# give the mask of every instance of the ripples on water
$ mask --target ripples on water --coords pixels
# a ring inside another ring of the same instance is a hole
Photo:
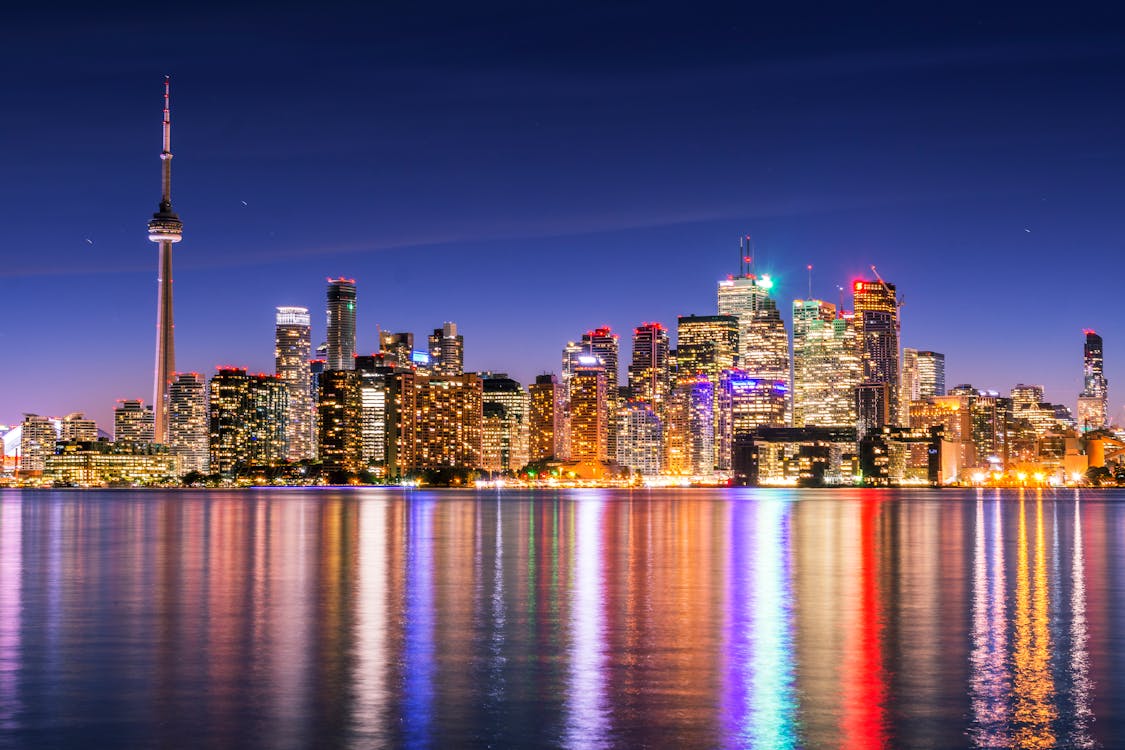
[[[7,492],[0,495],[0,746],[491,747],[1090,747],[1118,745],[1125,732],[1119,706],[1125,696],[1125,568],[1118,542],[1125,527],[1125,494],[1060,492],[707,490],[521,492],[432,492],[367,489],[222,492]]]

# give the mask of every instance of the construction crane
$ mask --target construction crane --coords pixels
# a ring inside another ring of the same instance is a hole
[[[871,265],[870,268],[876,278],[879,282],[889,294],[894,294],[887,283],[878,272],[875,265]],[[896,303],[897,308],[903,308],[905,301],[903,297],[895,295]]]

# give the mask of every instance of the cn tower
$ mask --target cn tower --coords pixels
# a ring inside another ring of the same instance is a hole
[[[168,394],[175,367],[172,279],[172,245],[182,239],[182,222],[172,208],[171,197],[171,169],[169,80],[166,75],[164,84],[163,135],[163,148],[160,156],[162,164],[162,197],[158,209],[148,224],[149,240],[159,244],[158,300],[157,305],[157,333],[153,399],[154,419],[154,442],[167,443]]]

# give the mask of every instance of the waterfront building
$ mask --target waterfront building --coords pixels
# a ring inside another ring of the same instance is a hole
[[[854,316],[850,314],[836,316],[834,306],[818,300],[799,300],[794,303],[794,319],[802,322],[794,325],[793,393],[793,425],[797,427],[814,426],[853,427],[856,423],[855,389],[859,385],[862,367]]]
[[[19,446],[20,458],[18,466],[21,475],[44,471],[46,458],[53,454],[58,437],[56,426],[53,420],[36,414],[25,414],[20,427],[21,432]]]
[[[606,369],[597,357],[586,355],[579,360],[570,377],[569,412],[568,426],[569,432],[569,460],[591,463],[603,462],[608,459],[608,435],[607,384]]]
[[[148,238],[159,246],[156,359],[155,364],[153,403],[155,410],[152,435],[148,440],[163,443],[167,440],[168,393],[175,371],[174,323],[173,310],[172,263],[173,245],[181,241],[183,224],[172,208],[171,193],[171,171],[172,155],[170,141],[170,79],[165,75],[164,88],[161,164],[162,178],[162,196],[157,210],[148,224]]]
[[[634,329],[633,342],[632,361],[628,369],[628,382],[630,398],[636,401],[652,404],[655,413],[659,415],[663,413],[671,384],[668,361],[669,341],[667,330],[659,323],[642,323]]]
[[[203,375],[196,373],[178,373],[170,388],[169,397],[168,446],[171,454],[178,457],[183,471],[209,472],[209,441],[210,421],[207,400],[206,385]]]
[[[713,474],[716,462],[715,447],[715,387],[705,376],[698,376],[694,379],[686,381],[680,386],[685,392],[686,397],[687,419],[686,463],[690,474],[697,477],[707,477]]]
[[[356,351],[356,313],[357,291],[355,279],[341,278],[328,278],[327,295],[327,333],[326,370],[354,370],[354,358]]]
[[[535,383],[530,386],[529,423],[529,461],[540,461],[545,459],[562,457],[565,431],[564,408],[564,395],[562,387],[554,374],[544,374],[536,377]]]
[[[1085,338],[1083,357],[1083,389],[1078,398],[1077,407],[1077,420],[1079,428],[1084,432],[1108,427],[1108,382],[1104,376],[1103,343],[1102,337],[1092,330],[1084,330]]]
[[[275,374],[285,384],[288,394],[288,411],[286,423],[286,437],[288,448],[288,460],[295,461],[311,459],[314,455],[314,421],[313,400],[311,396],[311,371],[309,359],[311,354],[310,317],[307,307],[277,307],[275,322]]]
[[[607,326],[601,326],[583,334],[581,342],[586,355],[596,357],[604,368],[606,384],[605,408],[606,412],[606,444],[607,458],[612,460],[616,454],[618,424],[615,416],[621,404],[619,385],[619,337]]]
[[[530,445],[530,409],[529,394],[520,383],[499,373],[482,378],[482,401],[487,421],[490,412],[493,420],[490,428],[495,429],[499,420],[502,445],[500,465],[504,468],[498,469],[489,468],[489,461],[495,454],[486,455],[485,469],[492,471],[518,471],[529,463]],[[490,405],[503,407],[501,411],[489,410]]]
[[[330,472],[356,473],[364,469],[362,426],[362,395],[360,387],[361,373],[351,370],[328,370],[320,376],[320,390],[317,407],[317,423],[318,429],[317,454],[324,468]]]
[[[619,465],[643,476],[655,476],[661,474],[662,456],[662,423],[652,403],[640,401],[630,401],[623,405],[618,415],[619,424],[616,460]]]
[[[59,438],[60,442],[93,441],[98,440],[98,430],[94,420],[86,418],[82,412],[75,412],[65,416],[59,424]]]
[[[171,453],[167,446],[156,444],[122,444],[105,440],[58,442],[55,453],[46,458],[44,466],[44,478],[59,484],[82,487],[156,485],[173,481],[186,471],[180,456]]]
[[[482,451],[481,469],[492,473],[517,472],[527,465],[526,440],[526,422],[518,417],[504,403],[486,400],[483,404]]]
[[[883,384],[887,386],[885,406],[885,424],[900,425],[899,389],[900,385],[899,360],[899,306],[895,286],[879,279],[875,281],[858,280],[854,282],[854,308],[858,329],[863,364],[862,383],[867,384]]]
[[[287,453],[286,432],[288,393],[286,385],[275,376],[262,373],[248,374],[244,368],[220,368],[210,380],[209,417],[209,433],[210,471],[230,477],[243,467],[277,465],[283,462]]]
[[[429,338],[429,347],[430,367],[435,376],[458,376],[463,374],[464,339],[457,331],[457,325],[452,322],[445,322],[441,328],[433,330]]]
[[[387,379],[391,368],[382,367],[380,358],[374,355],[356,356],[356,370],[358,374],[358,383],[360,403],[360,422],[361,462],[363,466],[377,476],[384,476],[387,457],[387,410],[388,390]]]
[[[151,406],[145,406],[142,400],[136,399],[124,399],[117,401],[118,405],[114,411],[114,441],[123,444],[138,444],[154,442],[155,424],[155,416]]]
[[[475,469],[482,467],[483,385],[480,377],[472,373],[442,378],[419,376],[415,378],[417,409],[417,449],[416,468],[420,470],[435,470],[449,468]]]

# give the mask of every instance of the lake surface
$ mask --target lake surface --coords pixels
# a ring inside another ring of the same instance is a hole
[[[5,491],[0,494],[0,747],[737,747],[1113,747],[1125,740],[1125,493],[1064,491],[690,490],[449,491],[312,489],[243,491]]]

